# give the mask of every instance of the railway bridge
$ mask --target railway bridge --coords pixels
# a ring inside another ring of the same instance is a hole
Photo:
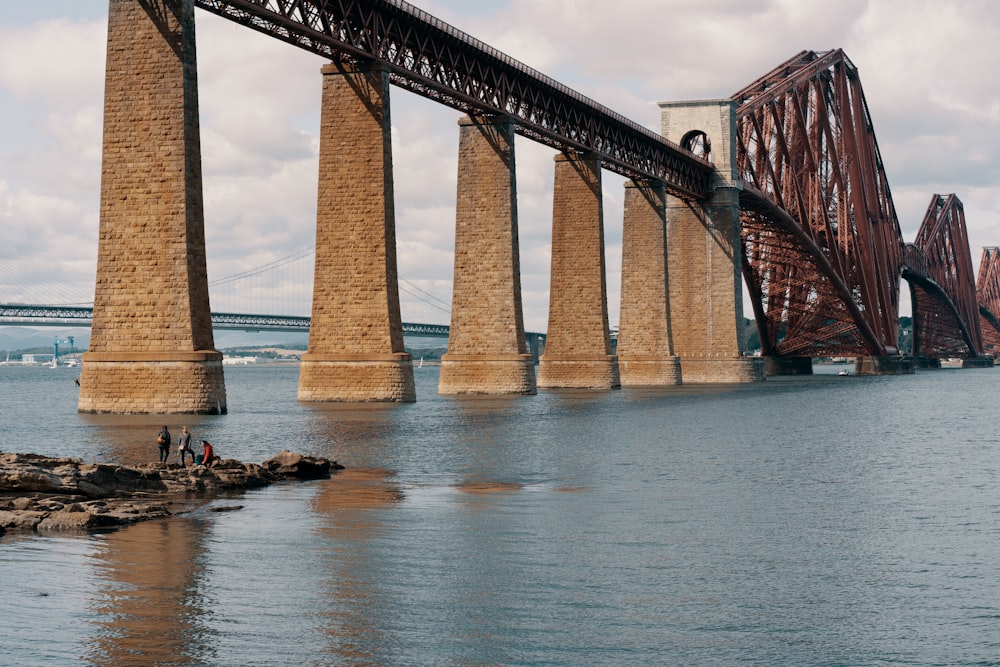
[[[980,316],[967,313],[969,275],[946,281],[963,260],[931,254],[943,248],[960,255],[956,197],[932,200],[952,245],[930,238],[905,248],[856,70],[842,51],[803,52],[728,99],[662,103],[662,133],[655,133],[401,0],[110,0],[98,261],[90,351],[85,353],[78,410],[85,412],[215,413],[227,410],[221,356],[214,348],[206,273],[195,39],[195,8],[214,13],[322,57],[316,83],[322,90],[315,278],[308,351],[302,357],[298,393],[302,401],[415,401],[412,361],[404,350],[397,281],[390,111],[391,86],[399,86],[460,111],[452,317],[439,386],[440,393],[533,394],[540,388],[590,388],[711,382],[752,382],[764,379],[764,360],[744,355],[742,285],[746,279],[765,350],[777,371],[822,353],[849,353],[866,360],[860,367],[878,373],[897,368],[899,278],[911,279],[921,309],[934,310],[919,337],[937,352],[960,340],[969,359],[983,356]],[[536,366],[526,346],[521,305],[514,144],[515,132],[554,148],[551,280],[546,350]],[[602,169],[625,175],[621,313],[616,350],[608,328],[601,185]],[[925,263],[905,261],[920,250]]]

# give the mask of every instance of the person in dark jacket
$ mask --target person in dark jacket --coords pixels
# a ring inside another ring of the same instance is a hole
[[[169,458],[171,439],[171,435],[166,424],[158,435],[157,442],[159,449],[159,458],[161,464],[166,464]]]

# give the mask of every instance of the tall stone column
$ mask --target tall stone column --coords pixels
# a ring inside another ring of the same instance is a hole
[[[664,184],[660,182],[629,182],[625,184],[623,232],[621,307],[617,351],[622,386],[677,385],[681,383],[680,360],[672,351],[666,257],[666,217]]]
[[[681,359],[684,383],[737,383],[764,380],[763,359],[743,356],[741,329],[743,320],[740,233],[739,180],[736,171],[736,102],[727,99],[691,102],[661,103],[662,135],[684,147],[696,133],[707,137],[708,157],[716,167],[712,193],[704,201],[688,202],[672,196],[667,197],[667,254],[671,316],[674,349]]]
[[[391,147],[388,70],[381,65],[357,66],[330,63],[322,68],[323,75],[314,291],[308,349],[301,359],[298,398],[303,401],[415,401],[415,394],[411,356],[405,352],[398,293]]]
[[[97,413],[225,413],[227,409],[221,354],[214,349],[206,268],[193,0],[111,0],[109,6],[99,243],[96,288],[89,351],[84,354],[78,411]]]
[[[508,117],[466,117],[459,122],[460,128],[453,297],[448,352],[442,357],[439,390],[440,394],[532,394],[536,392],[533,356],[527,352],[522,312],[517,221],[513,123]]]
[[[544,388],[612,388],[620,386],[617,359],[612,352],[608,323],[603,225],[603,206],[600,163],[595,155],[558,154],[555,159],[550,300],[546,350],[539,363],[538,386]]]

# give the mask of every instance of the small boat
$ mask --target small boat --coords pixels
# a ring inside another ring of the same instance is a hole
[[[845,370],[842,370],[837,373],[838,376],[848,376],[850,375],[849,371]]]

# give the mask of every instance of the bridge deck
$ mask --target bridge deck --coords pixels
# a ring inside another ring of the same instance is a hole
[[[281,0],[195,0],[196,5],[210,12],[335,61],[366,59],[387,65],[394,84],[469,114],[501,114],[515,119],[516,132],[562,151],[597,153],[605,168],[630,178],[663,180],[669,192],[685,199],[702,199],[708,190],[713,171],[711,164],[653,132],[402,0],[332,0],[328,2],[288,2]]]

